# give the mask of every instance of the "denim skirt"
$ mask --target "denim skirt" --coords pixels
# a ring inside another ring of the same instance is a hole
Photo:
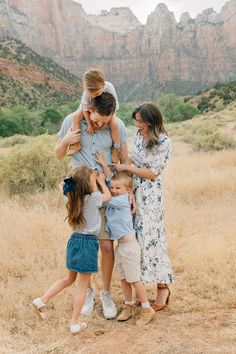
[[[75,232],[71,236],[67,243],[66,258],[66,265],[67,269],[72,270],[76,272],[83,273],[94,273],[98,272],[98,251],[99,247],[98,240],[97,236],[93,235],[85,235]]]

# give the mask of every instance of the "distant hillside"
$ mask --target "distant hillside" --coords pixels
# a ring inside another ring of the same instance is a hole
[[[195,94],[198,90],[210,87],[217,82],[227,82],[236,80],[236,38],[235,34],[236,22],[236,0],[227,1],[218,14],[213,8],[206,8],[193,19],[187,11],[181,15],[179,21],[163,2],[156,1],[156,6],[148,17],[145,25],[140,24],[130,9],[122,7],[112,8],[110,12],[104,11],[99,15],[88,15],[79,1],[67,0],[40,1],[36,0],[0,0],[0,36],[9,36],[19,39],[39,54],[50,58],[80,77],[88,69],[92,67],[98,67],[104,70],[106,78],[114,84],[118,92],[120,100],[129,101],[136,99],[146,100],[158,97],[156,92],[172,93],[184,95]]]
[[[223,109],[229,104],[236,101],[236,81],[231,81],[233,82],[222,84],[223,83],[218,83],[211,88],[204,91],[200,91],[196,96],[192,96],[184,99],[186,103],[187,102],[195,106],[200,112],[219,111]]]
[[[0,38],[0,94],[2,107],[12,107],[20,104],[32,108],[37,108],[43,106],[62,105],[77,100],[80,96],[82,92],[82,85],[81,80],[50,59],[41,56],[33,51],[20,41],[12,38]]]

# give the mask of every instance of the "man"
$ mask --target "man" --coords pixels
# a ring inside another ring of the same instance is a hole
[[[111,163],[111,152],[112,144],[111,131],[108,124],[113,114],[115,114],[116,104],[115,98],[109,93],[106,92],[99,96],[93,99],[93,108],[92,117],[94,132],[93,136],[87,133],[87,124],[84,118],[81,122],[80,129],[71,131],[72,113],[66,117],[58,134],[60,139],[55,148],[55,153],[58,160],[65,156],[69,145],[80,141],[81,145],[81,149],[72,156],[72,166],[75,167],[81,163],[85,164],[90,167],[95,168],[102,172],[102,168],[96,161],[96,152],[99,151],[103,153],[107,164]],[[116,317],[117,313],[116,307],[112,299],[110,290],[112,274],[114,263],[114,256],[113,241],[110,240],[110,236],[105,230],[105,208],[101,208],[102,224],[99,239],[101,254],[101,264],[103,284],[103,289],[100,293],[104,317],[108,319]],[[124,123],[118,118],[120,133],[120,154],[122,163],[128,162],[127,136]],[[89,315],[93,309],[95,300],[95,292],[90,283],[86,298],[81,314]]]

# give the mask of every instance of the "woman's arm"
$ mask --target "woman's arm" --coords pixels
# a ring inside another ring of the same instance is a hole
[[[114,165],[113,163],[113,165],[117,171],[129,171],[133,173],[133,174],[146,179],[150,179],[151,180],[156,178],[157,176],[157,175],[153,173],[150,169],[146,168],[140,168],[133,165],[125,164],[118,164]]]

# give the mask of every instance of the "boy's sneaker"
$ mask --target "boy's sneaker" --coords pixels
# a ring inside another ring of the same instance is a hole
[[[153,318],[155,314],[155,312],[151,306],[148,306],[150,307],[143,309],[142,307],[141,311],[141,315],[140,318],[136,323],[136,325],[141,326],[148,324]]]
[[[87,291],[85,302],[83,306],[81,311],[81,315],[87,316],[90,315],[94,308],[95,300],[95,290],[91,288],[90,287]]]
[[[111,319],[116,317],[117,315],[117,310],[115,305],[113,301],[111,296],[111,292],[109,291],[100,291],[100,298],[102,303],[103,313],[103,314],[106,319]]]
[[[120,160],[120,150],[116,148],[112,147],[112,163],[118,164]]]
[[[81,149],[81,146],[79,142],[74,144],[69,145],[67,152],[66,151],[66,156],[71,156],[73,155]]]

